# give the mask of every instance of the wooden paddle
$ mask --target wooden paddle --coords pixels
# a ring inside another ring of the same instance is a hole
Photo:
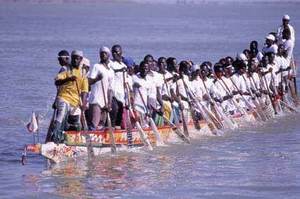
[[[294,80],[292,80],[294,84],[294,90],[292,91],[294,96],[295,96],[295,99],[298,104],[299,102],[297,101],[299,101],[298,97],[297,86],[296,78],[297,70],[296,72],[297,67],[294,59],[292,59],[290,64],[291,68],[295,69],[294,70],[294,73],[292,79]]]
[[[240,107],[234,99],[231,98],[229,99],[239,112],[245,115],[247,115],[247,113],[244,109]],[[226,92],[228,94],[226,95],[230,95],[232,94],[228,86],[221,77],[220,79],[222,83],[220,83],[220,84]]]
[[[125,72],[123,72],[123,82],[125,95],[127,92],[128,100],[127,98],[128,104],[128,110],[129,112],[127,120],[129,120],[130,115],[134,120],[135,124],[135,126],[139,133],[139,135],[144,145],[147,146],[148,150],[152,151],[153,149],[153,148],[147,135],[142,128],[139,122],[136,118],[134,113],[133,110],[130,99],[128,92],[129,94],[129,87],[125,82]]]
[[[123,71],[122,78],[123,78],[123,82],[124,98],[125,105],[123,109],[125,122],[126,127],[127,139],[128,146],[130,149],[133,145],[132,128],[133,130],[130,118],[130,111],[129,109],[131,105],[130,96],[130,88],[128,82],[125,81],[126,71]]]
[[[105,110],[106,114],[106,116],[109,132],[110,139],[111,153],[115,154],[117,150],[116,147],[115,139],[114,134],[114,128],[112,127],[111,120],[109,112],[109,110]],[[103,83],[103,78],[99,81],[101,81],[102,93],[103,93],[104,103],[106,108],[108,108],[108,104],[106,100],[106,96]]]
[[[191,96],[188,90],[187,84],[185,83],[184,78],[183,76],[181,79],[183,83],[184,88],[186,93],[187,98],[189,107],[191,112],[192,117],[194,125],[197,130],[201,130],[199,129],[201,128],[199,122],[196,117],[195,112],[196,114],[196,111],[192,105],[191,100],[190,101]],[[180,96],[180,93],[179,94]]]
[[[235,129],[237,126],[238,125],[234,123],[231,119],[226,116],[222,110],[219,110],[219,105],[218,107],[214,99],[212,99],[209,92],[208,91],[205,81],[200,77],[200,79],[201,79],[205,89],[206,93],[209,98],[209,100],[212,104],[216,112],[217,115],[218,113],[218,116],[215,116],[220,118],[219,121],[221,122],[222,118],[227,127],[231,129]],[[220,106],[222,107],[221,104]]]
[[[166,122],[172,127],[173,132],[175,132],[178,136],[181,139],[185,142],[189,144],[190,144],[190,142],[189,138],[185,136],[185,135],[180,128],[180,127],[169,120],[164,114],[163,112],[163,117]],[[164,82],[166,86],[167,93],[169,97],[171,96],[169,88],[164,74],[162,74]],[[170,101],[172,112],[172,114],[177,114],[175,113],[174,112],[174,105]]]
[[[54,110],[53,109],[52,117],[50,121],[50,122],[47,133],[45,141],[45,143],[53,141],[51,140],[52,138],[50,137],[52,137],[51,133],[53,132],[51,132],[53,129],[53,124],[56,117],[57,112],[56,105],[55,106],[56,102],[59,92],[59,88],[61,88],[57,86],[57,90],[55,100],[53,105],[52,106]]]
[[[149,115],[150,113],[148,108],[141,93],[139,88],[137,88],[138,93],[146,110],[146,114],[145,114],[147,119],[154,134],[156,138],[158,144],[162,145],[163,143],[163,141],[159,133],[154,121],[153,120]]]
[[[248,87],[249,91],[251,91],[251,95],[252,95],[254,99],[253,100],[255,106],[257,107],[258,111],[261,115],[263,121],[267,121],[269,119],[267,115],[268,114],[265,114],[264,110],[265,106],[265,102],[264,104],[261,98],[261,93],[258,88],[254,80],[253,76],[254,75],[250,73],[249,75],[249,79],[250,85],[252,88],[256,93],[260,93],[260,95],[258,96],[252,92],[250,87],[249,89]]]
[[[180,112],[182,119],[183,127],[184,131],[184,135],[187,137],[189,137],[189,134],[187,125],[184,115],[183,110],[179,107]],[[179,104],[182,104],[181,100],[181,96],[180,96],[178,87],[177,78],[175,81],[176,86],[176,90],[179,102]]]
[[[212,113],[208,113],[210,112],[206,109],[207,112],[206,112],[203,110],[204,108],[202,104],[196,99],[196,97],[189,89],[183,78],[182,79],[183,83],[186,93],[189,98],[193,100],[193,101],[196,105],[198,109],[202,115],[204,119],[208,124],[209,128],[213,131],[218,128],[222,128],[222,124],[219,122],[215,122],[219,120],[218,119],[214,117]],[[191,107],[191,102],[189,103],[190,105],[191,111],[195,111],[195,110],[192,105]]]
[[[57,113],[56,107],[53,111],[52,118],[51,118],[47,133],[45,141],[45,143],[50,142],[51,142],[51,137],[52,137],[51,133],[53,132],[51,132],[53,128],[53,124],[56,117],[56,111]]]
[[[88,126],[86,121],[85,114],[82,108],[81,108],[83,104],[82,101],[81,97],[81,93],[78,85],[77,79],[76,78],[75,82],[78,94],[80,107],[81,111],[81,113],[80,120],[81,118],[81,123],[85,132],[86,141],[86,145],[88,153],[88,157],[91,158],[95,157],[94,156],[94,153],[92,145],[92,140],[91,142],[90,134],[86,131],[88,131]]]
[[[271,94],[269,87],[269,84],[268,86],[266,78],[264,75],[261,77],[264,87],[265,87],[270,100],[275,114],[277,114],[276,108],[274,103],[274,99],[273,101]]]
[[[244,102],[248,107],[248,108],[254,112],[256,117],[257,117],[261,120],[263,120],[260,114],[256,111],[248,101],[241,92],[241,91],[237,86],[233,80],[229,77],[230,80],[234,86],[237,90],[239,94]],[[244,80],[247,87],[247,89],[250,94],[251,98],[254,96],[251,94],[251,90],[248,87],[245,77],[242,75],[241,75],[243,79]]]

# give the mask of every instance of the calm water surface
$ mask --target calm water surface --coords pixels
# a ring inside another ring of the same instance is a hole
[[[216,61],[220,57],[229,55],[233,56],[247,47],[251,40],[258,40],[261,45],[267,33],[275,30],[281,22],[281,16],[286,13],[290,15],[296,30],[300,27],[300,4],[296,3],[277,4],[273,3],[250,3],[246,4],[237,3],[186,5],[94,4],[87,5],[79,4],[48,5],[4,4],[0,5],[0,86],[0,198],[218,198],[300,198],[300,116],[296,114],[282,117],[263,125],[252,125],[233,132],[225,132],[224,136],[194,140],[191,145],[174,145],[158,149],[153,152],[142,151],[122,152],[115,156],[105,155],[90,163],[84,160],[76,162],[71,161],[48,169],[43,158],[31,155],[26,166],[20,166],[20,157],[24,144],[32,141],[31,136],[26,133],[24,126],[33,110],[39,113],[44,117],[41,125],[43,138],[52,113],[51,106],[55,93],[53,79],[59,68],[56,59],[58,51],[62,49],[82,49],[87,57],[94,63],[98,60],[97,53],[100,46],[118,43],[124,47],[124,53],[138,61],[148,52],[156,56],[174,56],[180,59],[191,59],[197,62],[208,60]],[[295,57],[299,60],[300,54],[298,45],[295,50]]]

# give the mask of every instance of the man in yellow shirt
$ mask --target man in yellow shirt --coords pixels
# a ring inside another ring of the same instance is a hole
[[[70,70],[65,71],[58,74],[55,79],[55,85],[59,87],[56,103],[56,116],[53,124],[51,128],[51,141],[58,143],[63,142],[64,138],[62,132],[65,128],[66,122],[72,118],[73,126],[77,126],[79,131],[81,125],[80,124],[80,115],[85,113],[84,112],[87,108],[88,81],[81,69],[80,64],[83,58],[83,53],[80,51],[74,50],[71,55],[71,63]]]

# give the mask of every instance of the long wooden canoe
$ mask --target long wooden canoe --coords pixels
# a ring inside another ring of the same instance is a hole
[[[110,152],[110,139],[108,129],[100,131],[65,131],[64,134],[65,138],[65,142],[61,144],[56,144],[52,142],[49,142],[45,144],[30,144],[26,145],[25,150],[32,153],[40,154],[46,158],[56,163],[72,158],[76,158],[88,155],[86,139],[87,135],[89,135],[91,143],[90,143],[93,149],[93,153],[97,156],[101,154]],[[188,123],[188,127],[191,131],[190,136],[193,139],[204,135],[209,136],[213,136],[215,135],[210,129],[205,121],[200,122],[201,130],[195,130],[192,120]],[[159,133],[164,143],[182,142],[173,131],[173,129],[169,126],[158,127]],[[119,150],[126,150],[129,146],[129,142],[126,130],[119,129],[114,131],[115,142]],[[132,136],[130,142],[130,147],[143,147],[143,142],[140,137],[137,129],[132,129]],[[143,129],[150,140],[152,145],[156,146],[156,140],[154,134],[150,128]],[[231,118],[239,124],[242,122],[241,118],[245,118],[240,115],[235,115]],[[249,113],[247,119],[249,123],[249,118],[251,120],[255,120],[252,113]]]

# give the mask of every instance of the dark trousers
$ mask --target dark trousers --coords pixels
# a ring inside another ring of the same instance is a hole
[[[115,98],[113,96],[112,103],[112,107],[111,107],[112,109],[110,113],[111,121],[111,123],[113,127],[116,126],[121,126],[122,121],[123,107],[123,103],[119,101]]]

